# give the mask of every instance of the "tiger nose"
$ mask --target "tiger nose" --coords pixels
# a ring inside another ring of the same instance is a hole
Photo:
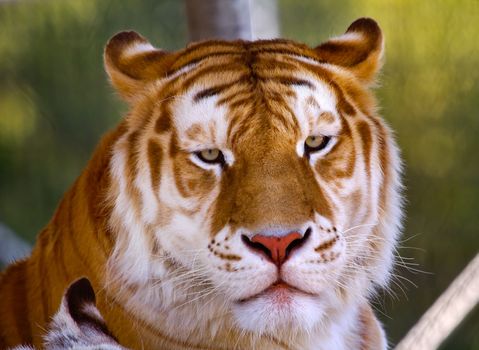
[[[246,236],[242,235],[243,242],[253,250],[262,252],[266,254],[272,262],[279,266],[281,266],[287,259],[292,249],[303,244],[307,238],[308,234],[302,235],[298,231],[294,231],[282,236],[267,235],[257,234],[251,237],[251,239]]]

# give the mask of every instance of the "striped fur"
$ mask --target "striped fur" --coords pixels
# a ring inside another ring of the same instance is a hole
[[[135,32],[122,32],[111,39],[105,50],[105,67],[114,86],[132,108],[118,127],[103,138],[84,172],[64,197],[49,225],[41,232],[31,257],[10,267],[2,276],[0,291],[0,343],[2,347],[25,343],[41,346],[42,330],[59,306],[64,289],[75,279],[86,275],[97,295],[97,305],[110,330],[123,346],[135,349],[385,349],[386,338],[367,301],[377,287],[387,285],[393,259],[393,249],[400,231],[400,162],[397,148],[389,129],[377,114],[375,100],[370,90],[381,65],[383,41],[380,29],[372,19],[359,19],[350,26],[345,34],[313,48],[286,40],[244,42],[209,41],[190,45],[181,51],[167,52],[155,48]],[[301,245],[292,250],[280,269],[266,255],[246,242],[256,235],[281,237],[292,231],[301,233]],[[309,136],[328,137],[329,142],[317,152],[309,153],[304,143]],[[207,163],[197,153],[209,149],[222,150],[221,164]]]

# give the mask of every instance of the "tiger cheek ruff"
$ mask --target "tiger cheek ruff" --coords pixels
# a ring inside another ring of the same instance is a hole
[[[104,56],[106,70],[115,89],[130,104],[131,110],[115,129],[104,136],[84,171],[63,198],[50,222],[40,234],[30,258],[11,265],[0,278],[0,349],[24,343],[42,347],[42,339],[67,287],[76,279],[87,276],[96,294],[97,306],[113,336],[126,348],[141,349],[386,349],[386,337],[368,302],[376,289],[387,285],[393,260],[393,249],[400,232],[401,210],[400,158],[391,131],[378,114],[372,90],[382,61],[384,44],[380,28],[372,19],[363,18],[354,22],[344,34],[313,48],[287,40],[247,41],[209,41],[192,44],[176,53],[157,49],[135,32],[120,32],[107,43]]]

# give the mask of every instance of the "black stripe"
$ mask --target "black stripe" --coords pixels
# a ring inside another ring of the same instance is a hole
[[[248,81],[249,81],[249,77],[245,75],[237,79],[236,79],[232,82],[219,85],[202,90],[196,94],[195,94],[194,98],[194,102],[198,102],[202,99],[217,95],[232,87],[239,85]]]
[[[73,209],[78,184],[78,180],[71,190],[70,194],[68,198],[69,202],[67,224],[68,222],[67,230],[75,254],[79,258],[80,262],[89,272],[93,271],[82,254],[77,242],[76,236],[74,228],[73,216],[74,208]],[[74,259],[72,256],[70,259]]]
[[[196,94],[195,95],[193,99],[195,103],[196,103],[205,98],[211,97],[220,93],[222,89],[222,86],[215,86],[217,87],[213,87],[205,89],[201,91]]]
[[[310,82],[306,80],[302,79],[298,79],[293,77],[282,76],[274,77],[261,77],[260,75],[259,79],[264,82],[272,81],[281,84],[289,86],[305,86],[313,90],[315,89],[314,85]]]
[[[201,56],[188,61],[183,64],[170,70],[166,73],[166,78],[174,74],[189,65],[193,65],[197,64],[206,59],[210,58],[226,56],[239,56],[243,54],[242,52],[214,52],[216,53],[212,53]]]

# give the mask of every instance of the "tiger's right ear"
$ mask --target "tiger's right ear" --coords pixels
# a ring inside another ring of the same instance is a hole
[[[344,34],[338,37],[331,39],[315,48],[320,59],[324,62],[340,66],[350,71],[366,85],[370,85],[374,83],[376,76],[382,65],[382,60],[384,52],[384,39],[379,25],[372,18],[360,18],[352,23]]]
[[[153,47],[147,40],[137,33],[133,31],[125,31],[117,34],[110,39],[105,48],[104,55],[104,61],[105,69],[113,85],[123,98],[129,102],[133,101],[145,91],[150,83],[164,76],[168,69],[174,61],[176,55]]]

